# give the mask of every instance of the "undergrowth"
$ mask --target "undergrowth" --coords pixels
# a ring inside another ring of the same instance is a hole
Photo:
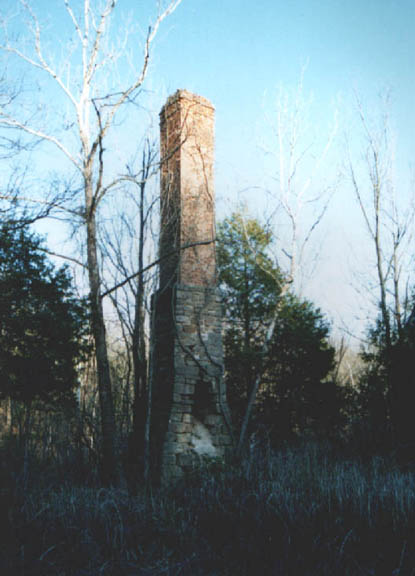
[[[207,467],[170,488],[131,498],[125,491],[77,486],[33,487],[24,494],[11,489],[2,491],[2,545],[0,574],[32,576],[161,575],[334,575],[415,575],[415,476],[412,470],[401,470],[385,458],[374,458],[366,462],[335,456],[328,446],[309,445],[277,451],[261,450],[251,454],[240,464],[225,468]]]

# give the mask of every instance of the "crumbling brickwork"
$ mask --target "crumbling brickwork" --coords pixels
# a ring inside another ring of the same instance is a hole
[[[160,288],[153,298],[153,393],[152,432],[153,452],[156,456],[152,469],[165,481],[180,477],[186,469],[193,467],[206,458],[224,458],[231,447],[231,431],[223,380],[223,358],[221,324],[221,306],[216,287],[214,188],[214,109],[208,100],[185,91],[178,91],[168,99],[160,115],[162,171],[161,180]]]
[[[178,91],[168,99],[160,114],[161,154],[162,161],[161,176],[161,230],[160,253],[161,257],[190,243],[213,241],[215,233],[214,192],[214,109],[208,100],[185,91]],[[191,248],[177,251],[175,255],[162,261],[160,267],[160,287],[177,282],[186,285],[215,286],[216,278],[215,247],[212,243],[208,245],[197,245]]]

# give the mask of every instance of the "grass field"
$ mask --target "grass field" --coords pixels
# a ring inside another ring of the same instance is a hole
[[[213,465],[169,489],[131,498],[126,491],[68,485],[35,487],[23,494],[11,489],[2,491],[2,546],[0,575],[70,575],[94,576],[99,575],[287,575],[415,575],[415,474],[410,468],[400,469],[389,459],[377,457],[364,461],[337,455],[328,445],[307,444],[274,452],[262,448],[249,455],[241,464],[224,469]]]

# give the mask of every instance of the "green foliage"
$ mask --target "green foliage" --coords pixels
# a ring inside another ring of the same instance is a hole
[[[36,399],[51,401],[68,394],[77,382],[77,363],[85,348],[86,320],[85,305],[74,295],[69,274],[66,268],[55,270],[42,251],[42,244],[39,238],[25,228],[15,230],[3,224],[0,229],[0,395],[29,403]]]
[[[262,424],[269,433],[273,429],[280,439],[286,438],[293,433],[303,432],[314,421],[322,429],[322,424],[339,415],[339,397],[334,383],[326,382],[327,375],[333,366],[334,350],[328,343],[329,327],[322,314],[311,302],[301,299],[290,293],[281,296],[284,276],[271,257],[272,237],[258,221],[236,213],[218,225],[217,243],[219,282],[224,298],[226,325],[224,341],[225,349],[225,367],[229,400],[237,423],[241,420],[255,375],[262,370],[263,380],[257,403],[257,424]],[[278,315],[274,338],[266,358],[262,352],[265,331],[274,315]]]
[[[392,447],[402,449],[406,452],[405,458],[409,456],[412,461],[415,449],[415,423],[411,407],[415,400],[414,374],[415,370],[415,307],[412,301],[412,312],[404,317],[400,330],[394,321],[391,330],[391,342],[388,346],[385,334],[385,327],[380,313],[375,325],[369,330],[369,343],[361,350],[361,356],[365,364],[365,368],[359,383],[359,406],[361,419],[366,429],[366,433],[373,449]]]
[[[311,429],[328,433],[330,429],[329,422],[334,427],[334,420],[340,417],[340,392],[334,383],[327,379],[333,367],[334,350],[328,341],[329,327],[320,310],[309,301],[301,300],[292,294],[288,294],[279,308],[275,333],[265,371],[265,384],[260,391],[260,407],[261,419],[273,433],[274,438],[288,438],[293,434],[303,434]]]
[[[391,369],[392,393],[392,411],[396,436],[398,440],[402,445],[406,444],[410,448],[409,452],[412,461],[414,461],[415,445],[415,422],[412,409],[415,402],[415,384],[414,380],[415,370],[415,304],[413,304],[413,308],[403,327],[402,333],[398,341],[394,346],[392,350]]]
[[[219,224],[217,234],[217,252],[219,283],[223,297],[226,330],[224,339],[225,349],[225,367],[227,376],[228,396],[237,420],[241,418],[255,373],[259,370],[262,358],[260,352],[265,329],[272,313],[276,306],[281,289],[282,277],[279,269],[275,267],[269,254],[272,237],[257,220],[246,218],[242,214],[236,213]]]
[[[246,218],[241,214],[235,213],[218,225],[217,238],[217,253],[219,276],[219,281],[223,291],[226,317],[233,322],[238,319],[245,329],[249,323],[249,329],[253,329],[265,322],[275,307],[280,291],[283,277],[280,271],[274,264],[269,254],[272,242],[272,236],[257,220]]]
[[[276,379],[292,382],[292,386],[301,382],[305,387],[325,378],[332,366],[334,349],[328,344],[329,327],[320,310],[313,305],[310,301],[302,300],[289,293],[284,300],[278,312],[277,326],[271,352],[273,357],[279,356],[279,365],[275,374]]]

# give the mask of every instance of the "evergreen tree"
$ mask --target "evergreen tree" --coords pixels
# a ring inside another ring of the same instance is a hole
[[[335,384],[328,378],[334,362],[334,348],[328,343],[329,326],[320,310],[309,301],[300,299],[292,294],[287,294],[280,308],[275,333],[266,367],[264,383],[259,398],[259,410],[261,419],[276,439],[286,438],[311,431],[320,432],[330,436],[337,427],[340,419],[340,409],[341,395]]]
[[[86,321],[85,306],[74,294],[67,268],[55,269],[41,250],[43,242],[34,234],[29,232],[27,228],[13,229],[4,224],[0,228],[0,397],[10,397],[30,405],[35,398],[52,403],[70,397],[77,380],[77,364],[85,348]]]
[[[413,463],[415,454],[415,420],[413,416],[413,408],[415,400],[415,305],[413,301],[411,312],[405,320],[401,331],[397,340],[392,349],[391,367],[392,395],[392,415],[395,435],[395,439],[400,447],[401,454],[404,459],[410,459]]]
[[[361,417],[371,448],[379,449],[393,446],[407,457],[413,458],[415,451],[415,426],[412,409],[415,398],[415,308],[412,301],[412,309],[408,308],[402,316],[401,325],[391,324],[390,339],[388,343],[385,336],[385,325],[380,313],[374,327],[369,330],[369,341],[361,353],[362,358],[365,363],[365,369],[359,384],[359,393],[361,408]]]
[[[217,236],[217,252],[219,280],[224,306],[225,333],[224,337],[226,374],[229,399],[238,420],[242,417],[250,391],[250,387],[261,360],[260,352],[261,339],[271,314],[275,307],[281,290],[282,276],[279,270],[275,267],[269,254],[272,237],[256,219],[245,218],[242,214],[236,213],[218,225]]]
[[[334,383],[327,382],[327,376],[333,365],[334,350],[328,343],[329,327],[322,314],[312,303],[287,293],[280,302],[284,276],[271,258],[272,236],[257,220],[236,213],[218,225],[217,245],[219,280],[225,309],[225,369],[229,401],[236,421],[241,422],[252,383],[259,369],[263,371],[263,381],[258,395],[256,415],[257,423],[264,425],[268,431],[274,430],[279,438],[301,431],[317,422],[317,427],[324,428],[323,422],[327,423],[339,417],[339,398]],[[277,324],[273,341],[266,359],[261,353],[261,346],[267,326],[278,309]]]

